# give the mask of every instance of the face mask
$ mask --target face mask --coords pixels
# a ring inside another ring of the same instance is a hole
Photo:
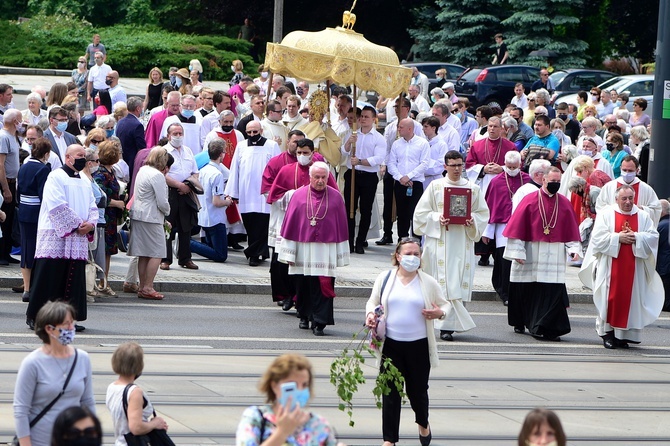
[[[87,63],[83,62],[78,62],[79,67],[80,66],[83,66]]]
[[[30,152],[32,151],[32,144],[28,144],[27,147],[27,151]]]
[[[227,133],[232,131],[233,130],[233,126],[231,125],[222,126],[224,125],[221,126],[222,131]]]
[[[189,65],[188,70],[189,68],[189,71],[190,73],[193,69],[192,65]]]
[[[232,72],[235,72],[236,71],[234,66],[230,65],[232,66],[230,67]]]
[[[299,164],[303,166],[304,166],[308,165],[311,161],[311,156],[307,155],[298,155],[297,158]]]
[[[249,137],[250,142],[251,142],[254,144],[258,143],[262,135],[258,134],[257,134]]]
[[[513,169],[506,167],[508,166],[503,166],[503,170],[510,176],[514,177],[518,175],[520,171],[520,169],[519,168]]]
[[[25,133],[25,126],[23,122],[21,122],[15,125],[17,134],[22,135]]]
[[[593,156],[593,152],[589,150],[585,150],[581,149],[583,150],[579,150],[579,154],[581,155],[585,155],[591,157]]]
[[[568,114],[568,119],[571,120],[573,119],[573,114]]]
[[[621,178],[627,183],[631,183],[635,178],[636,177],[636,173],[634,172],[622,172],[621,174]]]
[[[169,75],[170,83],[175,83],[176,81],[176,76],[172,75],[170,77]]]
[[[93,150],[97,150],[98,146],[94,144],[91,144],[90,143],[89,148]]]
[[[462,120],[463,116],[463,114],[459,112],[460,113],[456,113],[456,117],[460,120]]]
[[[194,116],[194,111],[192,110],[183,109],[181,115],[188,119]]]
[[[99,166],[100,165],[96,164],[89,168],[90,175],[91,174],[93,174],[97,172],[99,168]]]
[[[616,106],[619,107],[621,107],[622,103],[622,101],[621,100],[617,100],[616,102]]]
[[[108,138],[112,137],[114,133],[114,129],[106,129],[106,134],[107,138]]]
[[[606,143],[606,147],[608,151],[613,151],[614,149],[614,145],[611,143]]]
[[[182,85],[182,81],[181,77],[176,77],[175,82],[177,87],[181,87]]]
[[[261,73],[261,77],[263,78],[267,78],[268,76],[268,72],[264,72],[266,71],[262,72]]]
[[[79,159],[75,159],[73,163],[73,167],[76,171],[80,171],[84,169],[86,165],[86,161],[87,162],[85,158],[77,158]]]
[[[419,268],[420,264],[420,259],[418,256],[410,255],[403,255],[399,263],[402,268],[409,272],[414,272]]]
[[[568,118],[568,115],[566,114],[560,114],[556,116],[558,117],[558,118],[564,121]]]
[[[67,129],[68,123],[66,122],[58,122],[56,126],[56,128],[58,131],[62,133],[63,132]]]
[[[113,81],[110,79],[106,79],[105,82],[106,85],[111,86],[111,85]]]
[[[590,95],[590,98],[592,102],[593,102],[597,101],[598,97],[599,96],[594,95]]]
[[[74,339],[75,335],[75,329],[70,329],[58,328],[59,332],[57,339],[60,344],[64,345],[68,345],[72,343]],[[57,327],[51,326],[54,330]],[[83,159],[85,163],[85,158],[80,158]]]
[[[560,182],[550,182],[548,183],[547,184],[547,190],[549,193],[549,194],[553,195],[557,193],[560,187]]]
[[[307,404],[310,398],[310,391],[308,387],[300,390],[296,390],[292,395],[294,401],[302,408],[306,407]]]
[[[183,137],[172,137],[170,140],[171,145],[175,147],[181,147],[183,143]]]
[[[302,87],[298,86],[296,89],[298,95],[301,96],[303,95],[304,91]]]

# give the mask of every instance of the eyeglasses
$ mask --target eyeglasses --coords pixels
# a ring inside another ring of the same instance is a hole
[[[260,131],[256,130],[248,130],[247,129],[246,134],[251,135],[255,135],[260,133]]]
[[[102,143],[105,140],[98,140],[92,139],[91,142],[92,143],[97,145],[98,144]]]
[[[68,119],[66,118],[60,119],[56,118],[52,118],[58,122],[68,122]]]
[[[99,165],[100,161],[99,159],[96,159],[92,160],[88,160],[91,162],[98,163]]]

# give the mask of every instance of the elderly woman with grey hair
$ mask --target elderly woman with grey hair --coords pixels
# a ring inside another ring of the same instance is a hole
[[[525,146],[527,142],[526,138],[524,136],[519,129],[518,123],[515,119],[510,116],[502,117],[502,125],[507,139],[515,144],[517,151],[521,151]]]
[[[446,94],[443,89],[439,87],[435,87],[430,91],[430,95],[432,100],[432,103],[435,103],[442,99],[446,98]]]
[[[28,108],[21,112],[22,116],[22,121],[28,125],[38,125],[41,119],[47,118],[47,114],[46,111],[41,109],[42,99],[39,93],[30,93],[26,98]]]
[[[107,139],[114,136],[115,127],[117,122],[113,115],[104,115],[99,117],[95,123],[95,127],[105,130]]]
[[[630,132],[630,141],[634,146],[634,156],[639,159],[640,165],[638,175],[641,181],[647,182],[649,158],[650,138],[650,134],[644,126],[640,125],[633,127]]]

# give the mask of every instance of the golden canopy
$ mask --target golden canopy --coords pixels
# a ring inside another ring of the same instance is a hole
[[[400,66],[398,58],[393,50],[370,42],[362,35],[350,29],[336,27],[317,32],[295,31],[286,35],[280,44],[267,43],[265,66],[269,71],[288,75],[306,81],[317,82],[328,80],[344,85],[354,85],[365,90],[373,90],[386,97],[394,97],[408,88],[411,78],[411,69]]]

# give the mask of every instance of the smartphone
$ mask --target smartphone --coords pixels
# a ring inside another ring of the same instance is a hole
[[[287,402],[289,397],[292,397],[291,405],[290,410],[293,410],[296,406],[296,401],[294,395],[297,389],[297,382],[286,382],[281,384],[281,394],[279,397],[279,403],[281,406],[285,406]]]

